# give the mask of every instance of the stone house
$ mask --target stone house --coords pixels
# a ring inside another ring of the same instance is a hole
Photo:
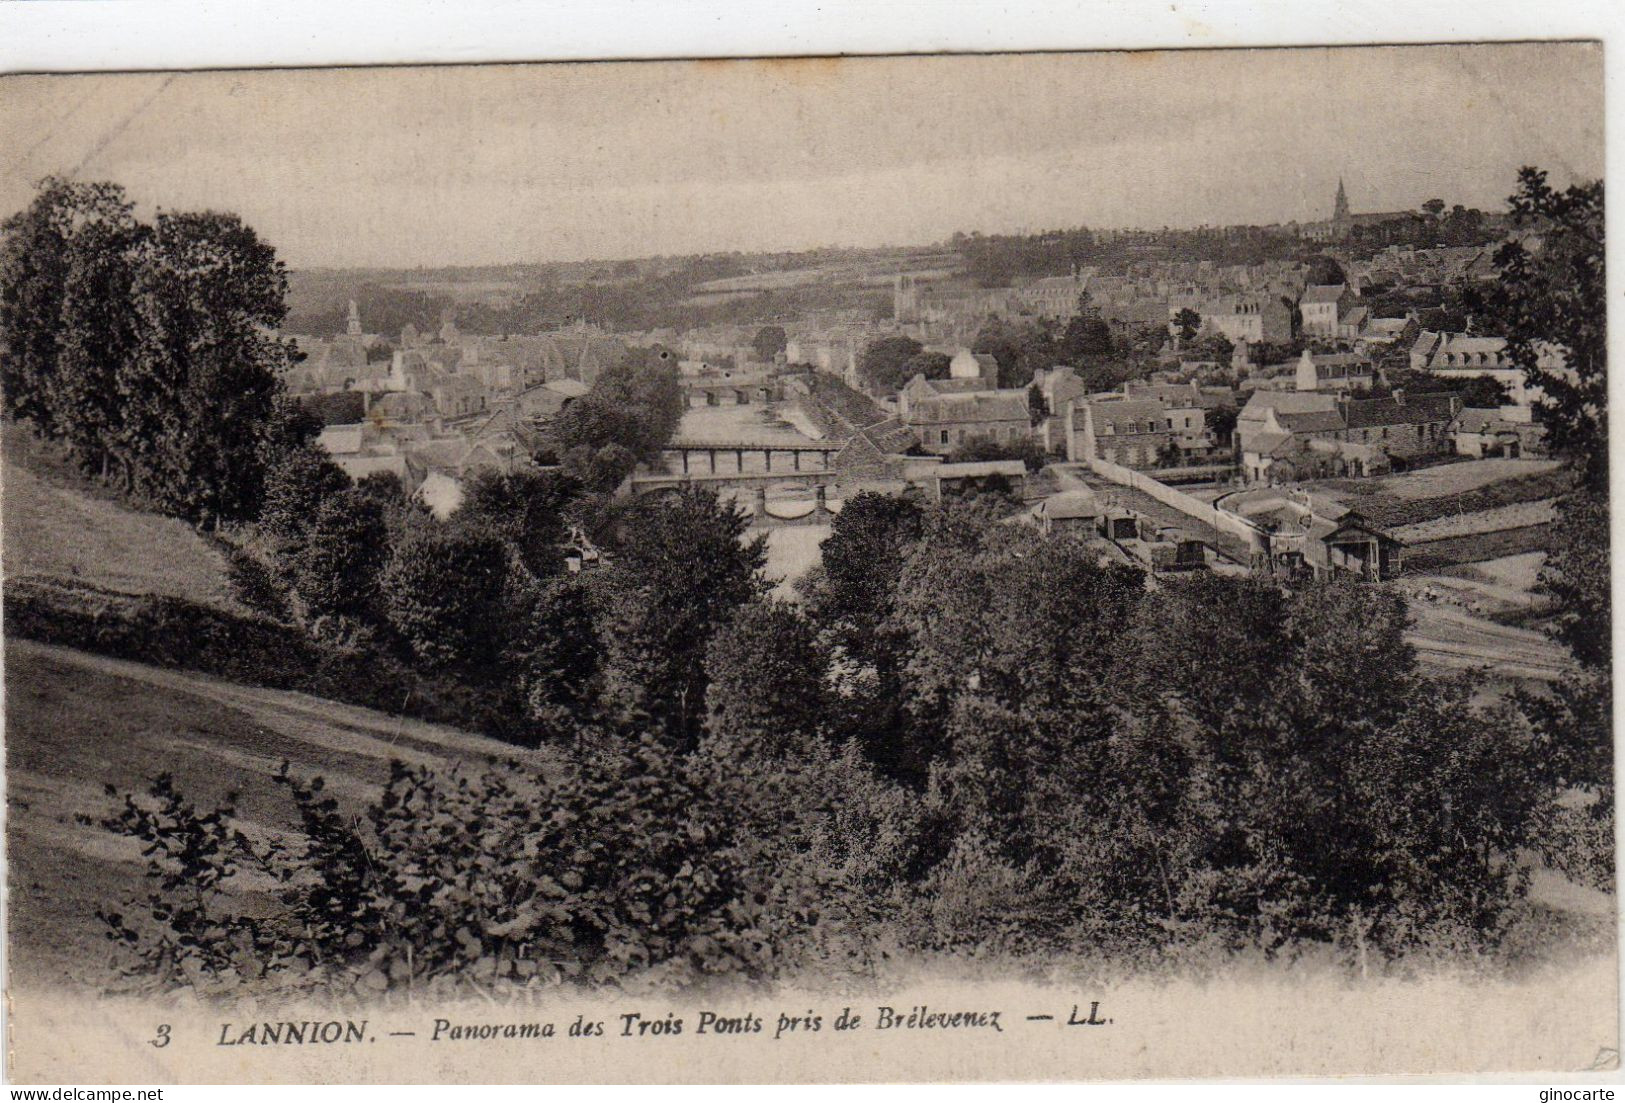
[[[1152,398],[1097,398],[1074,401],[1068,409],[1068,460],[1078,462],[1099,459],[1130,468],[1151,468],[1157,466],[1158,458],[1176,437],[1162,403]]]
[[[1034,434],[1026,388],[957,394],[951,393],[911,400],[901,414],[901,421],[914,431],[924,452],[946,456],[966,443],[980,438],[1004,444],[1013,444],[1033,438]]]
[[[1306,349],[1301,355],[1294,370],[1295,386],[1298,391],[1345,391],[1370,388],[1376,379],[1373,363],[1368,357],[1353,353],[1313,353]]]
[[[1303,335],[1327,338],[1337,338],[1340,320],[1356,305],[1357,296],[1345,283],[1328,285],[1311,285],[1305,288],[1298,305]]]

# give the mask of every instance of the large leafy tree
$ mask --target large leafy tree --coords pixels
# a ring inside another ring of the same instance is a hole
[[[733,619],[711,639],[706,658],[708,726],[709,738],[732,749],[771,757],[805,746],[808,739],[819,734],[825,711],[824,659],[813,627],[794,605],[773,601],[759,601],[740,606]]]
[[[1516,222],[1531,232],[1501,247],[1495,258],[1501,276],[1490,297],[1491,307],[1506,329],[1510,355],[1544,396],[1538,415],[1553,450],[1567,461],[1580,480],[1575,491],[1561,499],[1541,583],[1558,600],[1552,633],[1569,648],[1582,667],[1544,695],[1523,697],[1521,703],[1535,728],[1548,778],[1558,791],[1578,789],[1596,797],[1584,810],[1600,842],[1592,863],[1598,881],[1612,881],[1614,788],[1612,747],[1611,590],[1608,461],[1604,188],[1601,180],[1555,189],[1541,170],[1525,167],[1509,204]],[[1541,354],[1555,348],[1561,355],[1561,368]]]
[[[1094,305],[1087,292],[1080,295],[1077,311],[1069,321],[1062,335],[1058,352],[1066,362],[1080,365],[1112,355],[1114,351],[1113,335],[1099,308]]]
[[[454,517],[458,524],[484,526],[503,537],[527,569],[538,580],[550,577],[562,571],[564,556],[563,546],[569,531],[564,512],[580,491],[574,480],[551,472],[519,471],[507,472],[484,471],[472,480]]]
[[[595,715],[604,653],[594,618],[591,594],[577,577],[563,573],[537,585],[527,604],[526,614],[519,626],[513,659],[524,701],[541,741],[577,739]]]
[[[858,359],[858,376],[864,388],[877,395],[897,393],[909,380],[911,367],[923,346],[912,338],[898,335],[879,338],[865,346]]]
[[[803,580],[802,589],[810,619],[817,625],[840,664],[843,700],[850,703],[847,731],[875,762],[897,766],[907,724],[900,678],[907,659],[907,633],[892,621],[899,582],[905,562],[923,527],[921,506],[905,498],[865,491],[849,499],[832,523],[831,532],[821,546],[821,564]]]
[[[424,524],[407,530],[395,543],[379,581],[388,619],[419,659],[434,667],[458,667],[476,675],[490,671],[506,641],[502,603],[507,579],[508,550],[502,540],[492,533]]]
[[[683,416],[685,402],[675,358],[661,355],[658,349],[637,349],[621,362],[606,369],[594,380],[590,397],[602,404],[624,412],[631,421],[628,436],[614,439],[635,453],[640,461],[647,462],[656,458],[660,449],[670,440]]]
[[[929,351],[921,351],[908,361],[903,370],[905,381],[910,380],[916,375],[922,375],[929,380],[947,379],[951,373],[951,357],[944,353]]]
[[[1182,344],[1193,340],[1202,327],[1202,321],[1200,313],[1188,307],[1180,309],[1172,320]]]
[[[86,470],[120,474],[125,488],[163,510],[210,527],[221,521],[252,518],[260,508],[269,431],[290,349],[273,335],[285,316],[286,275],[273,250],[233,214],[161,212],[151,226],[137,222],[121,188],[105,183],[85,184],[54,178],[45,181],[30,208],[5,222],[0,250],[0,335],[5,347],[3,383],[8,413],[29,418],[42,436],[63,438]]]
[[[312,616],[341,615],[359,619],[375,611],[378,593],[378,577],[388,551],[388,532],[382,508],[375,500],[352,488],[326,497],[315,511],[303,545],[291,561],[293,588]]]
[[[315,515],[327,498],[342,492],[349,486],[348,478],[320,447],[307,443],[285,450],[272,464],[267,473],[260,520],[261,530],[281,545],[282,550],[293,553],[303,544]]]
[[[120,366],[131,357],[137,334],[130,293],[147,230],[133,217],[133,208],[117,185],[48,178],[29,207],[8,219],[0,230],[0,386],[8,416],[28,418],[42,436],[63,439],[84,469],[107,475],[121,431],[125,404],[114,381]]]
[[[678,748],[689,749],[697,743],[705,719],[706,649],[711,639],[744,603],[764,593],[765,536],[746,537],[747,518],[737,507],[706,488],[686,487],[674,494],[641,498],[623,516],[614,567],[598,576],[599,620],[607,651],[607,689],[626,712],[648,715]]]
[[[972,345],[973,351],[992,355],[998,366],[998,385],[1003,388],[1026,387],[1036,371],[1049,368],[1068,357],[1065,342],[1058,343],[1054,334],[1056,322],[1048,318],[1010,322],[994,316],[987,321],[979,331]]]
[[[1508,242],[1494,256],[1501,278],[1491,297],[1493,311],[1506,327],[1509,356],[1544,394],[1541,415],[1552,450],[1570,460],[1589,488],[1604,489],[1607,482],[1607,396],[1605,250],[1602,181],[1576,184],[1560,191],[1551,186],[1544,171],[1528,167],[1520,170],[1518,191],[1508,200],[1514,220],[1534,233]],[[1541,353],[1548,344],[1562,352],[1563,368],[1543,366]]]
[[[640,462],[652,464],[675,433],[686,407],[674,359],[661,349],[642,349],[598,375],[589,394],[567,406],[555,420],[551,430],[562,465],[568,473],[594,492],[612,491]]]
[[[772,325],[760,328],[753,339],[752,346],[758,361],[771,362],[778,353],[784,352],[787,346],[787,335],[782,326]]]
[[[118,447],[131,466],[135,489],[167,511],[207,524],[256,516],[263,492],[262,442],[281,386],[278,374],[290,350],[271,334],[285,316],[286,275],[273,250],[233,214],[199,213],[160,213],[141,251],[138,273],[131,292],[141,337],[133,356],[120,366],[117,383],[127,411]]]

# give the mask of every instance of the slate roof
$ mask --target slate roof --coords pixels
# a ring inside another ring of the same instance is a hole
[[[1025,390],[981,392],[961,395],[940,395],[923,398],[911,404],[909,416],[913,424],[938,424],[968,422],[1011,421],[1030,421],[1030,413]]]
[[[1300,304],[1321,304],[1337,302],[1346,290],[1346,285],[1342,283],[1330,285],[1310,285],[1306,287],[1300,300]]]
[[[1343,410],[1347,425],[1350,429],[1426,423],[1434,421],[1449,420],[1452,416],[1452,395],[1414,395],[1401,401],[1391,398],[1348,401]]]
[[[888,419],[859,430],[859,435],[865,438],[883,453],[892,454],[905,452],[918,443],[914,433],[898,419]]]
[[[1343,418],[1336,409],[1329,411],[1311,411],[1299,413],[1292,413],[1277,411],[1277,420],[1288,432],[1299,433],[1338,431],[1345,427]]]
[[[931,396],[974,393],[988,390],[987,383],[981,378],[946,378],[932,380],[919,376],[928,390],[929,395],[922,395],[922,399]]]
[[[1311,392],[1255,390],[1241,412],[1241,418],[1249,420],[1261,420],[1265,409],[1274,409],[1278,415],[1285,413],[1305,413],[1313,411],[1336,411],[1336,397],[1328,393]]]
[[[1092,416],[1095,422],[1097,434],[1103,432],[1105,426],[1111,426],[1115,433],[1144,432],[1143,428],[1130,428],[1148,422],[1154,425],[1153,431],[1164,431],[1167,427],[1162,404],[1154,399],[1122,399],[1124,400],[1091,403]]]
[[[1246,436],[1242,443],[1242,449],[1246,452],[1253,452],[1260,455],[1274,455],[1284,447],[1295,439],[1288,433],[1280,433],[1269,431],[1261,431]]]

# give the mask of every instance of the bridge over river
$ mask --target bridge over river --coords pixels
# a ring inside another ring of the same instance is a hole
[[[747,458],[762,457],[762,473],[772,474],[774,456],[780,457],[781,471],[786,470],[786,457],[789,471],[796,472],[803,470],[803,459],[808,456],[812,469],[828,471],[832,457],[844,447],[845,442],[804,440],[798,441],[764,439],[756,440],[697,440],[678,438],[667,444],[661,454],[668,459],[667,468],[688,475],[697,464],[697,457],[703,456],[707,461],[707,473],[715,475],[720,474],[717,457],[732,455],[735,461],[733,474],[748,474]]]

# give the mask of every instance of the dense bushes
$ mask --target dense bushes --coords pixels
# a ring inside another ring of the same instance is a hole
[[[1155,963],[1243,951],[1293,956],[1320,945],[1362,970],[1417,953],[1493,953],[1519,919],[1531,848],[1577,860],[1585,832],[1573,814],[1555,815],[1554,750],[1578,725],[1530,721],[1507,704],[1483,705],[1472,680],[1424,677],[1404,640],[1405,602],[1385,587],[1319,582],[1288,591],[1259,580],[1200,575],[1147,591],[1138,572],[1102,562],[1088,542],[1012,529],[971,506],[930,509],[877,496],[857,497],[839,516],[802,605],[762,597],[757,555],[713,497],[696,493],[629,513],[622,560],[587,585],[559,578],[527,609],[547,627],[525,655],[531,715],[569,754],[563,772],[510,764],[475,774],[401,768],[352,825],[314,783],[287,779],[309,841],[287,852],[234,844],[232,861],[268,870],[286,886],[283,912],[241,935],[228,895],[203,894],[219,957],[195,950],[194,975],[233,982],[269,970],[327,990],[520,990],[545,982],[689,984],[721,977],[769,982],[803,974],[869,976],[888,952]],[[112,921],[111,935],[137,951],[136,972],[170,976],[181,921],[197,925],[196,909]],[[161,787],[112,826],[135,835],[174,797]],[[206,837],[216,821],[193,809],[170,834]],[[154,875],[174,878],[160,853]]]
[[[144,799],[130,798],[106,826],[146,843],[153,883],[166,903],[156,914],[164,933],[109,909],[102,916],[111,938],[128,949],[130,983],[137,988],[193,987],[204,994],[236,995],[246,982],[262,993],[374,996],[392,988],[424,996],[552,987],[566,981],[599,985],[639,973],[675,986],[714,976],[765,976],[773,948],[757,932],[757,906],[722,817],[706,813],[706,802],[661,740],[644,738],[621,754],[586,756],[565,776],[554,778],[510,764],[475,773],[441,775],[397,763],[382,793],[359,821],[346,814],[318,780],[303,782],[284,769],[278,776],[297,809],[303,833],[297,842],[257,845],[229,826],[232,808],[197,810],[161,776]],[[232,910],[223,891],[242,869],[262,872],[276,884],[282,910],[268,920]]]
[[[26,580],[8,580],[5,587],[6,635],[12,638],[28,639],[152,665],[197,671],[247,685],[285,689],[483,732],[515,742],[530,739],[529,726],[501,708],[486,690],[462,680],[417,669],[380,648],[348,646],[344,640],[314,638],[308,631],[258,616],[243,616],[161,594],[136,596],[82,586],[65,586]]]

